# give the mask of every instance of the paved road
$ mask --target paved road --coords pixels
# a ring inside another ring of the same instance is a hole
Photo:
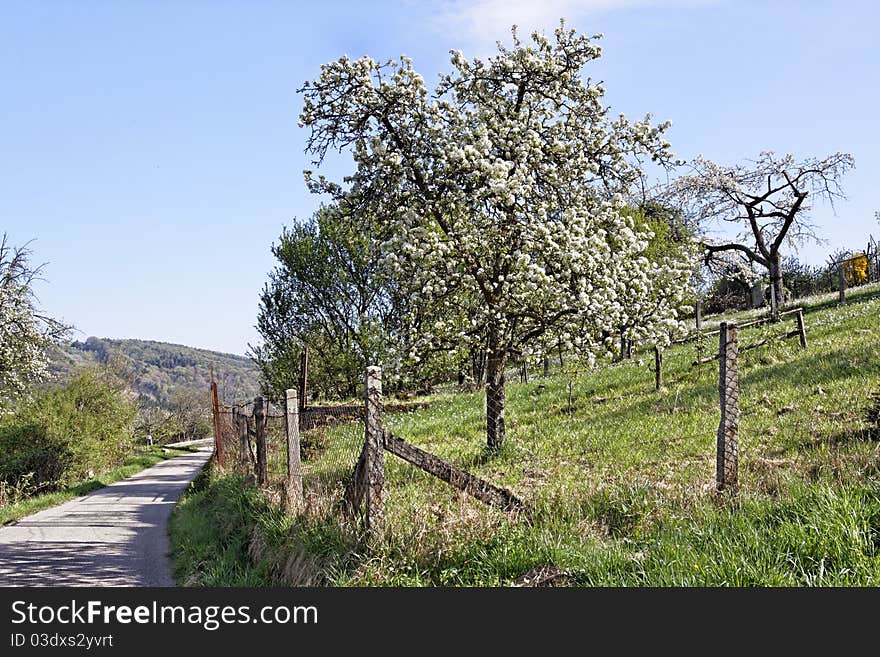
[[[175,502],[212,454],[209,448],[195,453],[182,455],[160,463],[129,478],[79,498],[24,518],[15,524],[0,528],[0,586],[173,586],[168,553],[167,521]]]

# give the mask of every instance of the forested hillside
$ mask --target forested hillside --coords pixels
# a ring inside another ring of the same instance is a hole
[[[80,368],[101,363],[110,365],[122,375],[139,395],[142,405],[155,405],[168,409],[174,404],[174,395],[184,391],[208,392],[212,365],[221,396],[252,397],[259,394],[258,371],[250,359],[245,357],[161,342],[129,339],[117,340],[90,337],[83,341],[75,341],[53,349],[50,367],[53,381],[66,381]]]

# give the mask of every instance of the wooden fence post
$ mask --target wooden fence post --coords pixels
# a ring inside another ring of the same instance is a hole
[[[738,353],[737,326],[733,323],[722,322],[720,326],[719,351],[719,387],[721,414],[717,435],[717,459],[716,482],[718,490],[736,490],[738,475],[738,431],[739,413],[738,394],[739,390],[737,357]]]
[[[384,532],[384,442],[382,418],[382,372],[379,366],[369,366],[366,371],[365,454],[366,476],[366,527],[371,540],[382,539]]]
[[[213,378],[213,366],[211,369],[211,383],[212,405],[213,425],[215,448],[215,453],[218,464],[222,467],[223,463],[223,439],[220,421],[218,394],[217,385]]]
[[[701,299],[698,297],[696,301],[695,316],[695,327],[698,332],[702,329],[702,314]]]
[[[265,429],[265,423],[264,402],[263,397],[259,396],[254,399],[254,408],[253,412],[257,454],[257,484],[261,486],[265,485],[267,478],[267,455]]]
[[[304,344],[301,354],[299,390],[299,407],[300,411],[304,410],[306,407],[308,392],[308,349]]]
[[[663,383],[662,367],[663,359],[661,349],[656,344],[654,348],[655,362],[655,389],[658,390],[662,387]]]
[[[298,513],[303,507],[303,486],[300,447],[299,420],[299,405],[297,391],[289,388],[286,392],[286,413],[287,463],[286,498],[288,512]]]
[[[803,310],[799,309],[796,314],[797,329],[798,331],[801,347],[805,349],[807,348],[807,343],[805,327],[803,316]]]
[[[841,303],[845,302],[846,292],[846,283],[843,264],[843,261],[838,263],[838,276],[839,298],[839,302]]]
[[[239,464],[241,472],[245,475],[249,474],[250,466],[250,459],[248,443],[248,438],[247,421],[245,416],[241,414],[237,407],[233,407],[233,423],[238,435],[239,445]]]

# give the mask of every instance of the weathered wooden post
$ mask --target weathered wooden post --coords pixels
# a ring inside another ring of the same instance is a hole
[[[303,507],[303,485],[300,446],[299,421],[299,404],[296,390],[288,389],[286,393],[286,411],[287,463],[286,498],[288,513],[298,513]]]
[[[658,390],[662,387],[663,383],[662,366],[663,360],[661,348],[655,345],[654,349],[655,363],[655,389]]]
[[[723,322],[720,326],[719,351],[719,387],[721,414],[717,435],[717,459],[716,482],[718,490],[736,490],[738,476],[738,429],[739,415],[738,394],[739,390],[737,358],[738,352],[737,327],[734,323]]]
[[[550,358],[546,354],[543,358],[543,377],[549,377],[550,373]]]
[[[807,348],[807,343],[805,327],[803,316],[803,310],[799,309],[796,314],[797,329],[798,331],[801,347],[805,349]]]
[[[265,485],[267,478],[267,455],[265,429],[265,423],[264,402],[263,397],[259,396],[254,399],[254,407],[253,411],[257,456],[257,484],[261,486]]]
[[[239,466],[242,474],[248,475],[250,468],[250,458],[248,444],[248,439],[247,422],[246,417],[241,414],[237,407],[233,406],[233,422],[238,436],[239,446]]]
[[[308,349],[304,344],[301,354],[299,390],[299,406],[300,412],[306,408],[306,404],[308,392]]]
[[[214,378],[213,365],[210,369],[211,382],[210,384],[212,399],[212,409],[215,452],[217,462],[222,468],[224,455],[223,450],[223,439],[220,419],[218,393],[218,388]]]
[[[379,366],[371,366],[366,369],[365,455],[366,484],[365,507],[366,528],[371,540],[381,540],[384,534],[384,503],[384,442],[382,416],[382,372]]]
[[[846,292],[846,283],[844,270],[843,261],[838,262],[838,276],[839,298],[839,302],[841,303],[845,302]]]

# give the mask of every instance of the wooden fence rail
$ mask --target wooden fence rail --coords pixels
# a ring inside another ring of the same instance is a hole
[[[496,486],[467,472],[460,469],[386,431],[384,437],[384,448],[391,453],[456,488],[487,504],[505,511],[525,510],[525,504],[510,491]]]
[[[803,316],[803,308],[796,308],[779,312],[778,318],[794,315],[796,329],[768,337],[739,348],[739,353],[763,346],[773,340],[799,337],[801,348],[807,348],[806,328]],[[735,325],[738,330],[775,322],[773,318],[765,317]],[[696,366],[713,362],[721,356],[720,352],[711,356],[705,357],[698,357],[692,364]],[[719,328],[718,330],[702,333],[702,337],[707,337],[713,335],[720,335],[723,329]],[[678,343],[689,341],[701,336],[697,335],[683,340],[674,341]]]

